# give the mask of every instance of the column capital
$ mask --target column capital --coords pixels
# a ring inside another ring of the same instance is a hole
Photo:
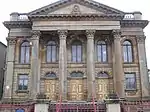
[[[68,31],[66,30],[58,30],[57,33],[58,31],[59,39],[63,40],[64,38],[64,41],[67,37]]]
[[[146,36],[144,35],[138,35],[140,36],[136,36],[138,44],[139,43],[145,43]]]
[[[117,29],[114,29],[112,32],[113,35],[116,40],[117,38],[120,39],[121,35],[121,30]]]
[[[33,30],[31,31],[32,37],[32,39],[35,40],[40,38],[41,33],[42,32]]]
[[[9,45],[15,45],[17,41],[17,39],[16,38],[8,37],[5,39],[8,41]]]
[[[96,30],[86,30],[86,34],[88,39],[94,39],[94,37]]]

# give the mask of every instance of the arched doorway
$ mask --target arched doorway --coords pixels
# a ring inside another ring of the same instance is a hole
[[[84,100],[85,96],[85,95],[84,88],[85,90],[84,85],[84,77],[83,79],[84,75],[82,72],[72,72],[70,75],[69,83],[68,90],[68,96],[69,100]]]
[[[97,99],[99,100],[103,100],[106,99],[107,95],[108,97],[109,91],[109,76],[107,72],[99,72],[97,75],[97,81],[96,79],[97,83],[97,93],[96,91],[97,95]]]
[[[55,73],[51,72],[49,74],[48,72],[45,76],[45,92],[47,99],[52,99],[50,100],[56,101],[57,97],[57,88],[56,90],[57,86],[57,80],[58,82],[57,78],[58,79]]]

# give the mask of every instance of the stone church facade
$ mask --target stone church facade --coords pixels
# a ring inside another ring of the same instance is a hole
[[[15,102],[31,100],[34,100],[41,97],[47,101],[56,102],[60,100],[63,102],[71,101],[75,102],[89,101],[93,100],[98,101],[102,101],[108,98],[110,94],[115,94],[118,98],[123,99],[135,100],[140,99],[145,99],[149,97],[149,87],[145,46],[145,41],[146,37],[143,30],[147,26],[148,22],[147,20],[142,20],[142,12],[135,12],[127,13],[110,7],[91,0],[61,0],[57,2],[38,9],[28,13],[12,13],[10,21],[5,21],[4,23],[5,27],[9,29],[9,33],[7,39],[8,43],[6,65],[7,68],[5,72],[6,74],[5,78],[3,100],[7,99],[7,101],[12,100]]]

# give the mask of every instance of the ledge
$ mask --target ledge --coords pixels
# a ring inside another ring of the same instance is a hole
[[[125,20],[121,21],[121,27],[140,27],[144,29],[148,24],[150,22],[147,20]]]
[[[32,27],[32,23],[29,21],[6,21],[2,23],[4,24],[4,25],[7,29],[16,28],[31,28]]]
[[[28,94],[29,92],[29,90],[16,90],[16,93],[24,93]]]

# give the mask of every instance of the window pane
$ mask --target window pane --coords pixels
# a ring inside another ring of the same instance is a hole
[[[19,75],[18,78],[19,82],[18,80],[18,89],[21,90],[27,90],[28,88],[28,75]]]
[[[52,62],[56,62],[56,46],[52,46]]]
[[[26,63],[29,63],[30,52],[30,48],[28,47],[26,47],[26,51],[25,55],[26,59]]]
[[[123,46],[123,52],[124,58],[124,62],[127,62],[127,47],[125,46]]]
[[[76,57],[77,59],[76,54],[77,56],[76,46],[72,46],[72,61],[75,62],[76,62]]]
[[[69,75],[72,77],[83,77],[83,73],[79,72],[74,72]]]
[[[99,45],[97,45],[97,53],[98,57],[97,55],[98,61],[99,62],[101,62],[101,54],[102,50],[101,52],[101,46]]]
[[[136,79],[135,74],[131,74],[127,73],[129,74],[125,74],[126,80],[126,89],[136,89]]]
[[[21,63],[24,63],[25,57],[24,58],[25,54],[24,56],[25,52],[25,47],[21,47],[21,56],[20,54],[21,58],[20,56]]]
[[[82,58],[81,55],[82,57],[82,50],[81,52],[82,49],[80,45],[78,46],[77,47],[77,62],[81,62]]]
[[[103,57],[102,61],[105,62],[106,62],[107,58],[107,56],[106,51],[107,53],[106,49],[106,45],[103,45],[102,48]]]
[[[129,60],[127,61],[132,62],[133,58],[132,60],[132,50],[131,46],[128,46],[128,58]]]
[[[47,62],[51,62],[51,46],[47,46]]]

